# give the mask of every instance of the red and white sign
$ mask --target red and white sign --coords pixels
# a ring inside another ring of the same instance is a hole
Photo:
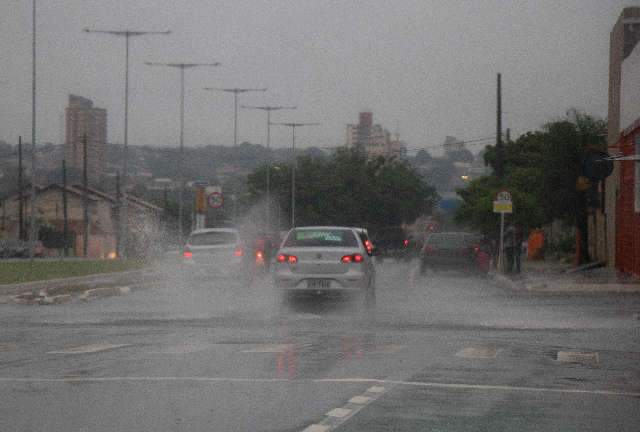
[[[211,192],[207,197],[207,202],[209,206],[210,207],[215,209],[218,208],[222,207],[222,206],[224,202],[224,198],[221,192]]]

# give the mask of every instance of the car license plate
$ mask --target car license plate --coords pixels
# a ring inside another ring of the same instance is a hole
[[[326,279],[309,279],[311,280],[307,280],[307,288],[314,289],[325,289],[330,288],[330,280]]]

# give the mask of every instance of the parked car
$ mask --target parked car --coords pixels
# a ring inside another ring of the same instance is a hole
[[[226,274],[239,274],[244,272],[246,250],[239,233],[237,229],[229,228],[207,228],[193,231],[189,236],[183,251],[182,258],[183,262],[187,265],[194,266],[200,269],[205,273]]]
[[[451,269],[455,269],[480,273],[486,273],[489,269],[487,252],[480,247],[481,236],[475,234],[460,232],[441,232],[428,235],[420,253],[420,271],[422,275],[428,270]]]
[[[31,243],[26,241],[14,239],[8,240],[0,240],[0,258],[27,258],[30,254]],[[36,241],[34,245],[34,257],[43,257],[45,254],[45,248],[41,241]]]
[[[335,226],[311,226],[295,228],[289,231],[277,254],[274,275],[274,284],[283,294],[285,299],[295,295],[332,294],[330,293],[356,294],[361,298],[365,307],[369,309],[375,307],[375,269],[372,259],[358,229]]]

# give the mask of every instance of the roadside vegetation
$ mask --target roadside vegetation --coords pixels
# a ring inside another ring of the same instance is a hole
[[[0,284],[11,284],[70,277],[83,276],[94,274],[118,272],[141,269],[145,267],[146,261],[140,259],[120,260],[70,260],[40,261],[36,259],[33,263],[27,260],[23,261],[0,262]]]
[[[504,177],[499,179],[496,175],[497,158],[495,146],[488,146],[484,155],[485,163],[493,168],[495,173],[475,179],[465,188],[456,190],[463,201],[456,215],[456,220],[487,234],[496,235],[498,217],[493,212],[493,202],[498,191],[505,189],[511,191],[515,212],[507,218],[527,229],[543,227],[556,219],[586,234],[587,208],[601,206],[597,182],[587,180],[584,176],[584,160],[589,154],[606,150],[606,121],[571,109],[566,118],[548,123],[541,130],[525,133],[515,140],[504,143],[503,162]],[[586,235],[582,235],[582,250],[586,251]],[[558,247],[563,250],[570,249],[567,243]],[[581,179],[586,186],[580,188]]]
[[[307,156],[299,157],[297,163],[296,194],[296,219],[299,225],[345,225],[362,226],[368,228],[380,228],[388,226],[399,226],[403,223],[412,223],[417,217],[431,212],[438,199],[437,193],[416,171],[410,164],[403,160],[383,157],[368,159],[357,151],[345,148],[330,156]],[[271,168],[271,192],[285,215],[290,215],[291,207],[291,164],[279,164]],[[248,178],[248,189],[253,201],[257,202],[264,196],[266,188],[266,165],[252,172]]]

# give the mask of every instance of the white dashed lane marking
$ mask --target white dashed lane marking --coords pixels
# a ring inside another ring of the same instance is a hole
[[[302,432],[325,432],[329,431],[331,427],[329,426],[322,425],[318,424],[312,424],[303,430]]]
[[[343,418],[352,413],[352,409],[339,408],[335,408],[327,413],[326,415],[330,417]]]
[[[367,392],[374,393],[383,393],[385,390],[385,388],[381,386],[371,386],[367,391]]]
[[[371,400],[371,398],[366,396],[353,396],[349,401],[350,403],[362,405],[369,403]]]
[[[367,389],[364,394],[352,397],[343,407],[333,409],[326,413],[325,417],[320,422],[310,425],[301,432],[311,432],[320,431],[325,432],[334,430],[343,424],[365,407],[380,397],[387,389],[380,385],[374,386]],[[362,382],[362,380],[357,380],[357,382]],[[321,381],[325,382],[326,380]]]

